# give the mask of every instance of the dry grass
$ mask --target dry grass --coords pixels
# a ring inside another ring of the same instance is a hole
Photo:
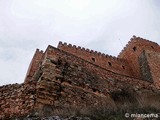
[[[110,92],[110,97],[107,97],[100,100],[98,104],[94,105],[90,105],[89,107],[71,106],[65,106],[60,107],[52,108],[52,106],[48,106],[44,109],[41,111],[43,111],[43,115],[48,116],[49,114],[52,115],[56,115],[60,116],[64,118],[71,117],[69,116],[89,117],[93,120],[124,120],[125,118],[125,113],[149,113],[158,113],[160,109],[160,94],[158,93],[148,92],[148,91],[141,93],[139,93],[129,89],[123,89],[120,91],[115,91],[111,93]]]

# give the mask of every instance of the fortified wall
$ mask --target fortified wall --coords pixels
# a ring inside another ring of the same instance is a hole
[[[0,113],[0,119],[8,119],[21,117],[26,116],[44,116],[57,115],[68,112],[73,109],[78,109],[85,113],[94,108],[104,105],[111,109],[116,109],[120,108],[125,104],[137,106],[146,106],[151,100],[153,104],[149,107],[160,108],[159,100],[160,96],[159,88],[160,86],[160,77],[158,73],[157,73],[160,69],[159,64],[160,66],[160,46],[156,43],[134,36],[117,58],[99,53],[98,52],[82,48],[70,45],[60,42],[57,48],[53,47],[49,45],[45,52],[37,50],[36,51],[34,56],[29,67],[24,83],[20,84],[6,85],[0,87],[0,106],[1,104]]]
[[[116,57],[112,56],[106,55],[103,53],[102,53],[95,51],[83,48],[82,49],[79,45],[77,48],[74,44],[73,46],[70,44],[59,42],[58,49],[60,49],[64,51],[68,52],[87,61],[99,66],[103,68],[123,75],[132,76],[132,70],[129,66],[128,63],[129,62],[124,59],[120,59]]]

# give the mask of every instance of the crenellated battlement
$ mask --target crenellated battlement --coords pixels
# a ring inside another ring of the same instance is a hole
[[[44,53],[43,50],[39,50],[38,47],[36,50],[36,54],[43,54]]]
[[[142,43],[143,42],[148,43],[146,42],[151,43],[152,43],[156,45],[159,45],[157,43],[146,39],[140,37],[136,37],[134,34],[133,36],[130,40],[129,42],[136,42],[134,41],[139,42],[140,39]]]
[[[151,45],[153,47],[154,46],[158,46],[156,47],[160,46],[158,44],[154,42],[140,37],[136,37],[134,34],[133,36],[123,49],[119,54],[118,57],[119,59],[121,55],[124,54],[125,51],[128,51],[126,50],[130,47],[128,46],[133,46],[135,44],[142,44],[143,46],[147,45]]]
[[[58,48],[59,49],[60,49],[64,51],[68,52],[85,60],[89,62],[93,62],[92,63],[97,65],[103,68],[107,69],[111,71],[116,72],[120,74],[131,76],[132,72],[132,71],[129,66],[129,65],[125,59],[118,58],[114,56],[108,55],[107,55],[103,53],[88,49],[89,48],[86,48],[74,45],[68,44],[65,42],[64,43],[60,42],[59,41]]]
[[[58,48],[66,47],[72,49],[74,49],[78,51],[87,52],[91,54],[96,56],[103,57],[118,61],[123,61],[123,59],[118,58],[114,56],[102,53],[97,51],[91,50],[90,49],[79,46],[74,45],[70,44],[67,44],[65,41],[64,44],[61,40],[58,45]]]
[[[119,54],[118,57],[113,56],[109,55],[99,52],[82,47],[74,45],[68,44],[65,42],[59,42],[58,48],[65,51],[75,55],[87,61],[91,62],[104,68],[124,75],[133,76],[137,78],[139,78],[141,77],[139,63],[137,62],[139,57],[143,51],[144,50],[149,50],[157,52],[160,52],[160,48],[158,44],[149,40],[141,38],[142,37],[137,37],[134,35],[130,40],[126,46],[124,48]]]

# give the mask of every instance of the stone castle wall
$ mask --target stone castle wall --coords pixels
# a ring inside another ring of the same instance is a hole
[[[109,71],[108,71],[103,68],[89,62],[84,61],[84,60],[73,55],[57,49],[53,47],[49,46],[46,53],[46,60],[43,65],[42,75],[38,81],[37,86],[37,98],[36,109],[41,115],[50,114],[54,114],[58,111],[62,111],[63,110],[71,105],[73,106],[77,106],[82,109],[89,107],[87,106],[94,107],[100,105],[102,105],[105,100],[106,104],[112,108],[116,108],[116,101],[114,101],[111,94],[115,92],[120,92],[126,89],[130,89],[134,91],[138,94],[139,91],[142,91],[141,96],[143,90],[147,91],[156,91],[156,89],[152,83],[147,82],[137,79],[122,75]],[[49,108],[50,113],[47,112]],[[139,101],[141,100],[136,100]]]
[[[119,54],[118,58],[109,56],[82,48],[65,44],[67,43],[59,43],[58,48],[55,48],[49,45],[44,53],[37,49],[29,67],[25,80],[24,84],[17,84],[2,86],[0,88],[0,119],[5,119],[14,118],[17,116],[36,115],[42,116],[57,115],[61,111],[65,112],[72,107],[84,110],[85,109],[90,109],[105,104],[110,108],[116,109],[123,97],[124,102],[133,103],[133,102],[142,105],[148,100],[154,99],[154,103],[159,103],[158,99],[155,100],[153,96],[157,96],[158,91],[159,87],[159,77],[158,71],[160,70],[159,65],[160,62],[159,57],[160,48],[158,44],[145,40],[140,38],[134,37],[124,50]],[[155,106],[160,108],[160,104],[156,104]],[[123,93],[125,90],[125,94]]]
[[[25,84],[16,84],[1,86],[0,89],[0,119],[9,119],[13,117],[19,116],[19,117],[30,114],[32,111],[34,107],[35,101],[35,96],[36,94],[35,90],[36,83],[34,82],[29,82]]]
[[[107,55],[103,54],[99,52],[83,48],[79,47],[79,46],[77,47],[74,45],[69,44],[60,42],[58,46],[58,49],[60,49],[64,51],[68,52],[81,58],[87,61],[102,67],[103,68],[123,75],[132,76],[132,70],[128,63],[125,59],[122,59]]]

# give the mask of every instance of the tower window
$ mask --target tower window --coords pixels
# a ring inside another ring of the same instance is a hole
[[[155,49],[153,48],[155,47],[151,46],[152,49]]]
[[[137,51],[135,50],[137,49],[134,45],[133,50],[133,51]]]
[[[92,61],[95,62],[95,58],[92,58]]]
[[[111,62],[108,62],[108,65],[111,66],[112,66]]]
[[[122,66],[123,69],[125,69],[125,66]]]

